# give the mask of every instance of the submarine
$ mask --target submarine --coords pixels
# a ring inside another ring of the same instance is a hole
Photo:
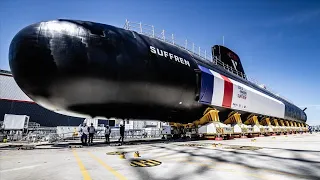
[[[24,28],[17,33],[11,42],[9,50],[9,65],[15,81],[24,93],[36,103],[45,108],[61,114],[77,114],[81,116],[129,119],[145,119],[172,122],[188,123],[200,119],[207,108],[213,108],[218,109],[222,118],[233,112],[240,112],[244,117],[254,114],[264,117],[268,117],[289,120],[299,122],[306,122],[307,118],[306,113],[297,106],[247,79],[239,57],[235,52],[222,45],[213,45],[212,50],[212,61],[208,61],[180,46],[131,30],[94,22],[66,19],[59,19],[34,23]]]

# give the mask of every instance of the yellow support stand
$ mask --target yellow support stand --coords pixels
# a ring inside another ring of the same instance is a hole
[[[219,115],[218,116],[219,111],[215,109],[209,108],[204,112],[204,115],[199,121],[200,124],[205,124],[209,122],[220,122]]]
[[[289,121],[291,127],[294,127],[294,125],[292,121]]]
[[[193,122],[196,126],[197,128],[198,126],[199,125],[203,125],[207,124],[211,122],[220,122],[219,115],[219,110],[212,108],[208,108],[204,111],[203,115],[204,113],[203,117],[198,120]],[[216,127],[216,129],[218,137],[215,138],[217,139],[218,138],[222,140],[223,139],[219,136],[223,134],[224,134],[224,129],[220,127]]]
[[[224,122],[225,124],[229,124],[238,123],[236,124],[241,125],[242,123],[241,116],[240,118],[241,114],[237,112],[231,112],[228,117]]]
[[[220,122],[219,115],[218,116],[219,111],[215,109],[211,108],[207,108],[205,112],[204,111],[204,116],[198,120],[194,121],[193,124],[197,127],[199,125],[208,124],[206,123],[213,122]]]
[[[291,121],[286,120],[285,122],[287,127],[288,127],[288,130],[291,134],[292,132],[292,130]]]
[[[279,124],[279,123],[277,119],[272,119],[271,123],[272,121],[272,125],[277,126],[278,128]]]
[[[280,119],[282,120],[279,120],[280,125],[281,127],[285,127],[286,128],[281,128],[281,133],[287,133],[287,129],[285,124],[284,121],[285,120]]]
[[[307,124],[306,123],[302,123],[303,131],[306,132],[307,132]]]
[[[290,127],[290,125],[288,121],[286,119],[285,124],[286,126]]]
[[[271,125],[275,126],[274,127],[273,129],[275,133],[281,133],[281,130],[279,124],[278,119],[274,118],[271,120]]]
[[[261,125],[266,126],[270,126],[273,124],[270,122],[273,122],[269,120],[271,119],[267,117],[263,117],[260,122]],[[277,121],[276,118],[275,120]]]
[[[260,125],[258,120],[257,116],[252,114],[253,115],[250,115],[246,121],[245,120],[244,124],[249,125],[255,125],[259,126]]]
[[[241,114],[237,112],[234,111],[230,113],[229,114],[228,118],[224,121],[224,124],[236,124],[241,128],[242,136],[245,137],[245,133],[247,133],[247,128],[242,127],[241,124],[242,126]]]

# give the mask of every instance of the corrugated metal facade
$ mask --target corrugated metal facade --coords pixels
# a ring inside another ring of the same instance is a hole
[[[39,123],[42,126],[50,127],[61,126],[77,126],[83,122],[84,118],[80,118],[62,115],[46,109],[38,105],[31,100],[19,87],[16,83],[12,76],[8,75],[0,74],[0,121],[3,121],[4,115],[9,114],[26,115],[30,116],[30,121]],[[99,120],[99,124],[106,124]]]

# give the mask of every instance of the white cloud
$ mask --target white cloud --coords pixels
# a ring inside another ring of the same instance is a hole
[[[300,12],[297,12],[293,14],[288,15],[283,17],[280,17],[268,22],[264,22],[264,26],[268,27],[280,25],[287,24],[292,24],[292,23],[296,24],[300,24],[308,21],[319,16],[320,16],[320,9],[316,9],[312,10]]]
[[[306,12],[300,12],[284,18],[281,20],[284,22],[292,23],[290,22],[298,23],[302,23],[307,21],[320,15],[320,9],[315,9],[317,10],[314,10]]]

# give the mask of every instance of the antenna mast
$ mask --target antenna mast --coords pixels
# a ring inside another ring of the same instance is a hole
[[[223,47],[224,45],[224,35],[222,38],[223,42]]]

